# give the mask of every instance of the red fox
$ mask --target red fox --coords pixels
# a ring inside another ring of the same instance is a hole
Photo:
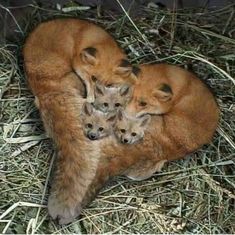
[[[54,178],[48,201],[48,206],[49,214],[61,224],[67,223],[79,215],[81,207],[81,201],[95,174],[99,155],[99,150],[96,151],[98,141],[90,141],[83,133],[82,121],[80,115],[83,99],[84,97],[92,100],[94,95],[93,81],[99,81],[105,85],[121,85],[125,84],[130,85],[136,80],[137,69],[133,69],[122,50],[118,46],[114,39],[106,32],[98,26],[83,20],[73,19],[56,19],[41,24],[30,34],[26,40],[23,51],[25,70],[28,82],[33,94],[37,97],[36,102],[41,114],[45,128],[50,137],[54,139],[58,153]],[[87,87],[85,92],[84,85]]]
[[[144,65],[140,66],[141,71],[139,76],[138,83],[134,86],[133,97],[130,103],[127,107],[127,111],[138,116],[151,114],[151,122],[145,130],[145,135],[142,141],[132,145],[128,145],[118,144],[115,140],[110,138],[103,141],[99,142],[100,154],[99,164],[96,175],[83,200],[83,207],[87,205],[94,197],[100,188],[113,176],[122,174],[136,180],[140,180],[148,178],[155,172],[161,170],[165,162],[182,158],[201,147],[201,146],[210,142],[218,124],[219,116],[219,109],[212,94],[206,86],[193,74],[183,69],[176,66],[164,64],[157,64],[155,65]]]
[[[23,50],[25,67],[26,73],[30,87],[35,95],[56,89],[57,83],[68,73],[73,71],[80,77],[86,86],[88,99],[94,99],[94,81],[99,81],[106,85],[113,84],[133,84],[136,79],[136,74],[138,70],[133,68],[122,51],[114,40],[106,31],[95,25],[86,21],[77,19],[56,19],[41,24],[31,33],[27,39]]]

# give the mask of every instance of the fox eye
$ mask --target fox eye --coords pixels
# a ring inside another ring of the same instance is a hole
[[[105,129],[103,127],[99,127],[98,131],[99,130],[101,132]]]
[[[143,107],[147,105],[148,104],[144,101],[140,101],[139,103],[140,104],[138,105]]]
[[[122,105],[119,103],[115,103],[115,107],[120,107]]]
[[[90,123],[87,123],[86,126],[88,128],[92,128],[94,126]]]
[[[125,133],[127,131],[124,129],[120,129],[121,133]]]
[[[106,103],[103,103],[104,108],[105,107],[108,107],[109,106],[108,103],[104,102]]]
[[[133,137],[137,135],[137,133],[133,132],[131,134]]]
[[[97,81],[97,77],[93,75],[92,74],[91,79],[94,83],[95,82]]]

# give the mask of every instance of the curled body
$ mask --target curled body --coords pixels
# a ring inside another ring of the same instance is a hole
[[[45,128],[49,136],[54,140],[58,154],[52,186],[48,202],[48,208],[49,214],[61,224],[70,223],[80,212],[82,199],[96,172],[97,160],[99,156],[99,152],[96,146],[97,142],[92,142],[84,135],[80,115],[83,101],[78,100],[86,98],[93,102],[94,97],[94,81],[99,81],[105,85],[112,84],[132,84],[136,78],[136,72],[128,61],[125,54],[118,46],[114,39],[104,30],[97,26],[84,20],[63,18],[65,19],[57,19],[42,23],[33,30],[26,40],[23,50],[24,62],[24,66],[28,83],[33,93],[36,97],[36,103],[39,108]]]
[[[182,158],[195,151],[203,145],[210,142],[218,125],[219,117],[219,109],[217,104],[213,95],[204,83],[193,74],[183,69],[176,66],[165,64],[158,64],[154,65],[144,65],[140,66],[141,71],[138,83],[134,86],[133,98],[127,108],[128,113],[141,118],[142,115],[151,115],[151,121],[145,131],[144,139],[136,144],[130,145],[118,144],[114,139],[110,139],[100,142],[100,157],[99,164],[96,175],[83,200],[83,207],[89,203],[108,180],[114,176],[122,174],[136,180],[142,180],[152,176],[154,172],[161,170],[166,162]]]
[[[57,83],[68,73],[73,72],[78,75],[78,80],[80,77],[86,88],[86,94],[89,101],[94,101],[94,81],[101,81],[104,85],[111,84],[131,84],[135,83],[137,70],[132,67],[122,50],[118,46],[114,39],[103,29],[87,21],[76,19],[57,19],[42,23],[36,27],[26,40],[23,51],[24,57],[25,69],[29,84],[32,90],[35,95],[56,89]]]

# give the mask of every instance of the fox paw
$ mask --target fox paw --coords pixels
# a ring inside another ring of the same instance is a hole
[[[80,215],[81,211],[81,207],[77,205],[67,205],[60,201],[59,201],[57,197],[53,195],[50,195],[48,201],[48,212],[54,221],[55,220],[61,225],[67,224],[72,222]]]

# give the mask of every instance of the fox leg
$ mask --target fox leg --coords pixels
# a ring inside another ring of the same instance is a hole
[[[76,74],[81,80],[85,86],[86,90],[86,94],[87,102],[91,103],[94,102],[95,99],[94,86],[91,78],[88,77],[90,76],[85,73],[82,73],[79,69],[75,69],[75,72]]]

